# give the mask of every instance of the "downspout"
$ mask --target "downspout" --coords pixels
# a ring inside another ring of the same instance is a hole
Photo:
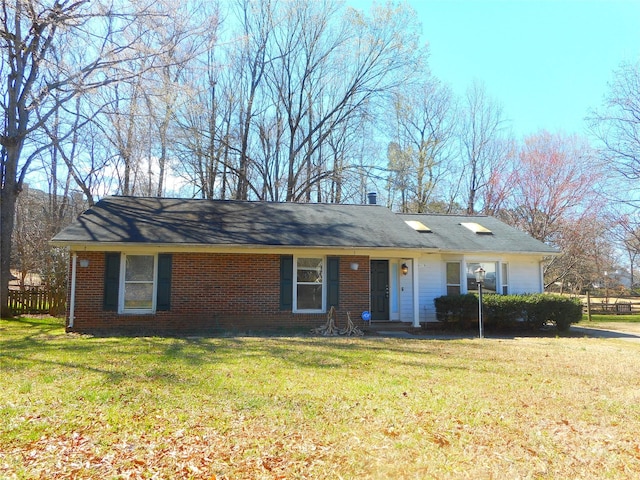
[[[76,276],[77,262],[77,253],[74,252],[72,256],[71,286],[69,310],[69,315],[68,328],[73,329],[74,325],[75,303]]]
[[[418,258],[414,257],[412,260],[413,286],[414,313],[413,314],[413,327],[418,328],[420,327],[420,306],[419,283],[419,277]]]

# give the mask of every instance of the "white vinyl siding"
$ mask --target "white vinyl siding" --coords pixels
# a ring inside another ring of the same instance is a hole
[[[416,266],[419,270],[419,298],[420,322],[436,322],[434,299],[444,295],[451,294],[451,287],[458,287],[453,281],[453,272],[458,271],[463,267],[467,270],[472,264],[479,265],[494,264],[499,274],[497,281],[499,293],[507,289],[509,294],[536,293],[542,292],[540,257],[512,255],[504,255],[497,257],[490,257],[474,256],[468,259],[461,257],[459,261],[453,256],[435,255],[424,255],[416,262]],[[471,289],[468,293],[474,293],[478,290],[474,283],[475,289]],[[466,279],[462,287],[467,289]],[[447,279],[447,270],[450,274]],[[507,274],[505,279],[503,272]]]
[[[509,271],[509,294],[539,293],[543,291],[541,276],[541,269],[539,259],[511,257],[508,259]]]

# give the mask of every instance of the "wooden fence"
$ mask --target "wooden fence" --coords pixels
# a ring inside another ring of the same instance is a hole
[[[608,303],[592,300],[590,303],[590,309],[592,314],[610,314],[621,315],[640,314],[640,304],[629,302],[624,302]],[[584,313],[587,313],[588,309],[588,305],[584,302],[583,307]]]
[[[603,304],[591,303],[591,313],[596,314],[612,314],[621,315],[640,314],[640,305],[629,303]],[[587,307],[586,304],[584,307],[586,312]]]
[[[66,292],[53,292],[48,289],[40,287],[31,287],[23,290],[9,290],[8,301],[9,307],[15,315],[26,314],[43,314],[60,315],[64,313],[66,306]]]

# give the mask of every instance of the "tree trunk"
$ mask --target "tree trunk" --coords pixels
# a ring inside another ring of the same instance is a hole
[[[15,216],[16,200],[21,189],[19,181],[16,177],[18,161],[21,152],[22,142],[17,143],[19,144],[4,147],[5,161],[5,170],[3,173],[3,183],[0,193],[0,223],[1,227],[0,232],[0,317],[5,318],[11,317],[13,313],[9,310],[8,301],[8,289],[11,272],[11,243],[15,222]]]

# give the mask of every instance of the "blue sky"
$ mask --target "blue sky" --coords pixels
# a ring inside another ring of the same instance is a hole
[[[541,129],[557,132],[584,134],[585,130],[584,118],[590,110],[601,105],[614,69],[623,61],[637,61],[640,57],[640,0],[555,0],[409,0],[423,25],[423,38],[430,46],[430,64],[433,74],[450,85],[456,94],[462,95],[474,79],[483,82],[489,95],[501,103],[506,117],[511,120],[514,133],[519,137],[535,133]],[[371,2],[346,2],[360,7]]]

